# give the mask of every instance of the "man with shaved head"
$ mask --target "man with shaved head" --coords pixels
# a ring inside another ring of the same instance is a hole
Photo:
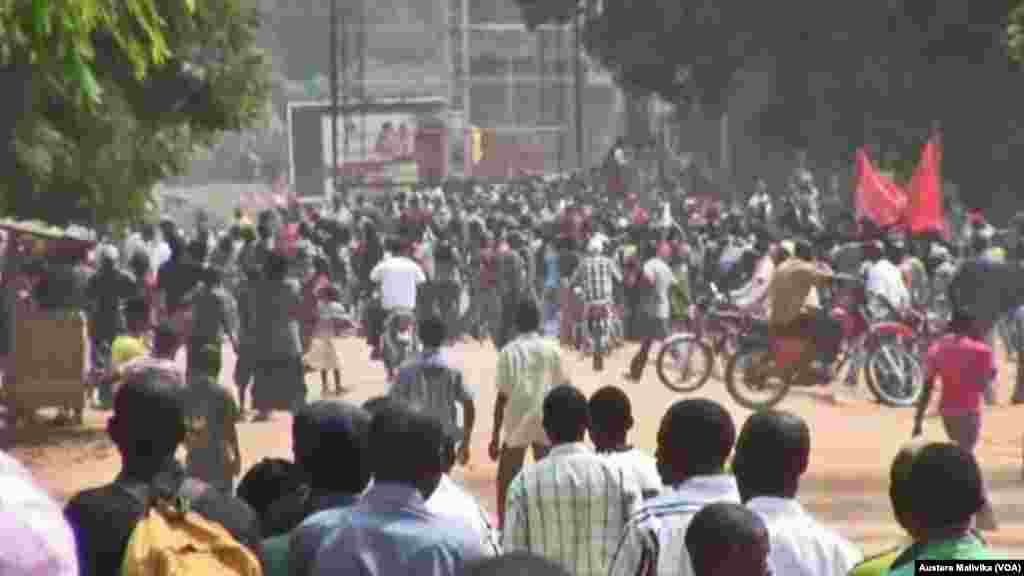
[[[733,576],[764,576],[771,573],[768,560],[771,545],[768,530],[760,517],[738,503],[718,502],[706,506],[695,515],[686,532],[685,543],[693,568],[693,576],[716,576],[722,574]]]
[[[742,501],[763,519],[768,528],[772,543],[770,560],[776,574],[816,576],[843,576],[862,559],[862,553],[838,534],[820,524],[809,515],[796,499],[800,479],[808,469],[810,453],[810,433],[805,421],[797,415],[780,411],[766,411],[752,414],[744,425],[736,445],[733,467]]]

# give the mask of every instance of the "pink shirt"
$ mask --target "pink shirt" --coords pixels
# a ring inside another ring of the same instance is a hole
[[[944,415],[953,415],[979,411],[984,388],[997,372],[993,351],[986,343],[967,337],[956,335],[948,335],[933,344],[928,350],[926,370],[926,381],[936,377],[942,381],[939,411]]]

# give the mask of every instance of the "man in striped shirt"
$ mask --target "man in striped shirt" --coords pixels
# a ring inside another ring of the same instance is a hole
[[[657,465],[663,481],[668,488],[658,496],[645,502],[629,522],[611,563],[610,576],[693,576],[694,572],[685,543],[686,533],[692,519],[704,506],[717,502],[740,503],[740,498],[734,478],[724,473],[724,467],[736,439],[735,426],[729,413],[719,404],[707,399],[689,399],[675,402],[662,419],[657,439]]]
[[[624,468],[595,453],[583,443],[589,421],[588,400],[574,387],[566,385],[552,389],[543,402],[543,424],[554,446],[545,459],[523,470],[512,482],[508,490],[503,546],[505,551],[525,551],[539,555],[558,563],[577,576],[607,576],[610,558],[629,517],[641,499],[640,489],[633,475]]]
[[[614,291],[615,283],[621,283],[623,279],[622,273],[616,263],[610,258],[603,254],[604,244],[599,237],[591,238],[587,248],[588,255],[580,264],[570,281],[570,285],[582,288],[582,299],[585,305],[603,302],[614,303]]]
[[[540,336],[540,311],[535,301],[527,298],[521,301],[517,310],[516,323],[520,336],[500,351],[497,364],[496,386],[498,392],[494,410],[492,437],[489,446],[489,456],[498,463],[497,484],[497,499],[499,527],[504,526],[504,513],[507,486],[522,468],[527,448],[532,447],[535,462],[546,456],[550,443],[542,423],[542,409],[545,397],[552,388],[568,383],[558,343]]]

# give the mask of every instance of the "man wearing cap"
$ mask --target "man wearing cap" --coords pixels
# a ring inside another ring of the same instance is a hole
[[[583,318],[587,319],[591,307],[598,304],[615,304],[614,294],[616,284],[621,284],[623,280],[622,272],[616,263],[610,258],[604,255],[604,243],[601,237],[595,235],[587,244],[587,255],[580,263],[569,282],[571,287],[580,289],[583,303]],[[585,321],[584,325],[589,326]]]

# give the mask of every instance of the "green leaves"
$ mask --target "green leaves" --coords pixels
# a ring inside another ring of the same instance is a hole
[[[0,211],[22,218],[39,218],[55,224],[113,222],[135,217],[143,212],[154,183],[186,170],[196,149],[210,145],[221,131],[245,128],[261,119],[269,88],[269,73],[263,56],[254,46],[256,18],[252,0],[47,0],[0,0],[0,83],[13,87],[11,107],[0,109],[0,136],[16,152],[0,159]]]

